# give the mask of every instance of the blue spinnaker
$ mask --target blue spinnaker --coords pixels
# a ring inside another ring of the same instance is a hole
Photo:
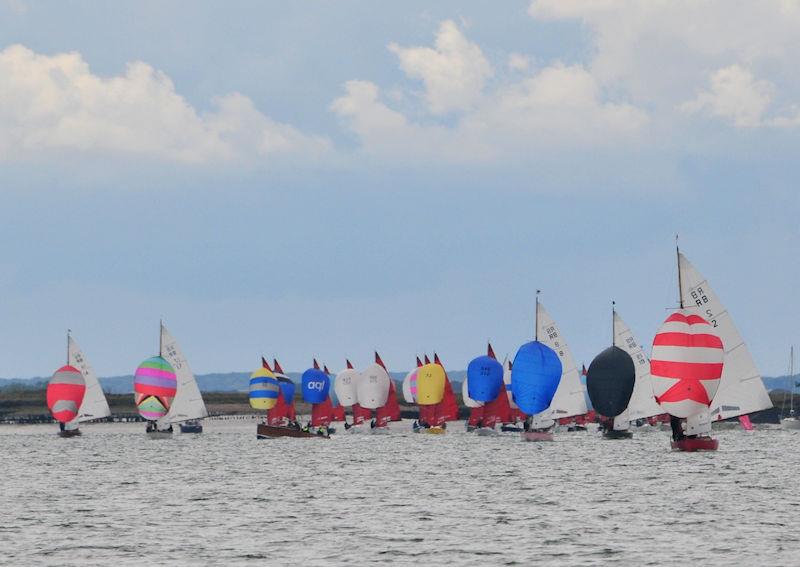
[[[562,364],[556,352],[539,341],[532,341],[521,346],[514,359],[511,380],[511,387],[514,401],[525,414],[530,415],[541,413],[549,407],[560,381],[562,370]]]
[[[490,402],[495,400],[499,394],[503,383],[503,366],[495,359],[488,356],[481,356],[474,359],[469,363],[467,371],[467,381],[468,394],[471,399],[481,402]]]

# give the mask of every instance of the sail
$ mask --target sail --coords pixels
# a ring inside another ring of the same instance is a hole
[[[327,395],[322,402],[312,404],[311,425],[313,427],[328,426],[334,419],[334,411],[332,403],[329,397]]]
[[[504,384],[502,384],[501,389],[497,397],[493,401],[484,403],[483,414],[483,425],[486,427],[492,427],[497,423],[511,423],[517,420],[512,418],[511,413],[512,409],[509,402],[509,398]]]
[[[285,418],[291,421],[296,420],[296,411],[294,405],[294,398],[296,387],[295,383],[286,375],[279,371],[275,373],[275,377],[278,381],[280,393],[275,407],[268,411],[268,422],[272,425],[274,420],[280,421]],[[279,364],[274,366],[276,370],[280,368]]]
[[[626,410],[632,394],[636,377],[636,373],[634,363],[630,355],[624,350],[616,346],[611,346],[600,353],[592,360],[587,373],[587,383],[588,395],[595,410],[601,415],[608,417],[615,417],[620,415]]]
[[[350,407],[358,402],[357,393],[357,383],[359,376],[358,370],[347,368],[336,375],[334,382],[334,391],[340,404],[345,407]]]
[[[735,417],[770,408],[772,404],[759,372],[751,355],[729,313],[707,281],[681,253],[679,257],[679,266],[682,283],[682,299],[686,308],[694,307],[703,318],[709,321],[721,338],[725,350],[723,371],[719,387],[711,405],[711,418],[717,420]]]
[[[486,427],[493,427],[495,422],[490,425],[484,424],[484,406],[481,405],[471,408],[469,417],[467,421],[467,425],[475,427],[480,425]]]
[[[651,373],[653,377],[653,387],[656,400],[667,412],[676,417],[685,418],[707,412],[717,391],[723,370],[724,351],[722,341],[710,323],[690,310],[683,309],[670,314],[654,338],[651,363]]]
[[[512,376],[512,363],[510,360],[506,360],[503,366],[504,373],[503,374],[504,389],[506,393],[508,399],[508,403],[511,410],[517,410],[519,409],[513,399],[513,393],[511,388]]]
[[[401,421],[400,409],[397,397],[396,388],[393,381],[390,381],[389,391],[386,402],[383,406],[377,408],[375,414],[377,427],[384,427],[391,421]]]
[[[468,394],[465,398],[473,399],[477,401],[484,402],[493,401],[497,396],[503,383],[503,367],[495,358],[488,356],[481,356],[472,360],[469,364],[467,370],[467,378],[464,383],[469,385],[467,389]]]
[[[585,390],[580,378],[580,374],[571,352],[556,324],[540,303],[538,309],[538,340],[552,349],[559,357],[562,367],[561,379],[550,406],[552,420],[585,414],[587,410],[585,395]]]
[[[520,410],[529,415],[537,414],[545,411],[550,407],[560,382],[562,374],[562,366],[560,358],[553,349],[538,341],[532,341],[521,345],[514,359],[511,385],[514,399]]]
[[[619,314],[615,311],[614,318],[615,344],[627,352],[631,357],[634,363],[636,373],[633,391],[627,409],[627,417],[629,421],[634,421],[665,413],[656,401],[653,394],[652,377],[650,373],[650,363],[641,346]]]
[[[177,390],[177,383],[176,374],[170,364],[159,355],[146,360],[137,367],[134,377],[134,390],[135,404],[141,416],[147,420],[154,421],[163,418],[169,411]]]
[[[476,400],[470,397],[469,392],[469,376],[462,383],[462,399],[465,406],[469,408],[476,408],[484,406],[484,402]]]
[[[391,380],[386,370],[380,364],[375,363],[366,368],[362,373],[357,385],[357,391],[359,406],[364,409],[376,409],[385,405],[389,395]]]
[[[270,369],[263,366],[251,374],[249,385],[249,398],[250,404],[253,409],[264,410],[269,410],[275,407],[277,403],[280,390],[277,380]]]
[[[69,364],[58,369],[49,380],[46,392],[46,399],[48,408],[56,420],[65,424],[75,419],[78,415],[86,390],[84,378],[81,371]]]
[[[78,369],[83,376],[86,385],[86,389],[78,415],[73,421],[78,422],[83,422],[106,417],[111,414],[109,406],[101,385],[92,367],[82,352],[79,346],[72,336],[68,334],[68,349],[69,365]]]
[[[209,415],[195,378],[177,342],[162,323],[161,328],[161,341],[162,357],[167,360],[174,370],[177,378],[177,392],[167,415],[159,420],[159,424],[177,423],[183,421],[199,419]]]
[[[415,404],[417,400],[417,379],[419,368],[415,368],[407,374],[402,383],[402,389],[404,400],[410,404]]]
[[[417,402],[419,406],[428,405],[434,405],[438,404],[443,400],[445,389],[446,376],[443,367],[434,363],[430,363],[420,367],[417,379]]]
[[[323,403],[329,399],[330,380],[324,372],[316,368],[312,368],[305,371],[301,378],[301,384],[302,398],[306,403],[317,404]]]

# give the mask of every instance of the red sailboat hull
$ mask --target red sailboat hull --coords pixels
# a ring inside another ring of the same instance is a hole
[[[675,441],[671,441],[671,448],[675,451],[689,452],[710,451],[717,451],[719,444],[718,440],[708,437],[695,437],[693,438],[686,438]]]

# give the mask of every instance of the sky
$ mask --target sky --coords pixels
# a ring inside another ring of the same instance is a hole
[[[196,374],[257,368],[261,355],[279,358],[286,370],[304,370],[315,357],[338,370],[346,357],[363,367],[377,348],[392,371],[410,368],[416,354],[436,350],[449,368],[463,369],[491,340],[500,355],[511,355],[532,336],[535,291],[558,324],[578,361],[587,363],[610,343],[610,301],[645,345],[676,302],[675,239],[725,302],[764,376],[786,373],[790,344],[800,344],[797,258],[800,163],[800,1],[511,0],[500,3],[462,1],[377,3],[365,0],[274,2],[150,1],[120,2],[0,0],[0,377],[49,376],[63,361],[68,327],[101,376],[127,374],[157,350],[160,317],[179,341]]]

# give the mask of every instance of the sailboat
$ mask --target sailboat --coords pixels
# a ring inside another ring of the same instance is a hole
[[[331,422],[346,422],[345,408],[339,401],[334,388],[331,388],[329,394],[332,405],[331,415],[332,417]],[[327,365],[323,365],[323,371],[331,380],[332,374],[328,368]],[[328,428],[333,432],[336,430],[333,428]]]
[[[152,438],[167,438],[172,436],[173,430],[171,424],[166,428],[159,428],[159,423],[168,413],[177,392],[178,384],[175,371],[168,361],[163,357],[163,334],[159,332],[159,355],[146,360],[137,367],[134,377],[134,399],[138,412],[147,422],[147,435]]]
[[[634,336],[632,332],[616,310],[614,310],[614,333],[615,339],[614,344],[628,353],[633,361],[635,368],[635,380],[632,394],[626,410],[623,414],[614,418],[613,430],[624,430],[629,429],[631,423],[643,423],[649,418],[664,415],[664,410],[656,401],[653,394],[652,377],[650,373],[650,361],[645,354],[641,345]]]
[[[623,439],[633,437],[629,430],[627,418],[618,426],[617,420],[627,409],[633,392],[636,379],[636,370],[634,362],[628,352],[617,346],[616,313],[612,303],[612,346],[604,350],[593,359],[588,369],[586,382],[589,397],[595,410],[606,419],[603,436],[608,439]]]
[[[92,367],[69,331],[67,337],[67,351],[68,355],[67,366],[77,369],[84,378],[85,390],[77,415],[67,422],[60,425],[60,436],[67,437],[80,435],[79,424],[85,422],[104,418],[110,416],[110,409],[101,385]]]
[[[350,407],[353,419],[352,424],[345,422],[345,430],[355,433],[361,430],[360,426],[372,418],[372,411],[362,408],[358,402],[358,383],[361,377],[360,373],[355,369],[348,358],[346,361],[346,368],[337,374],[334,381],[334,391],[338,399],[340,405],[344,408]]]
[[[490,344],[488,344],[486,355],[475,358],[469,364],[467,370],[467,377],[464,383],[464,396],[465,405],[472,408],[467,425],[467,431],[477,431],[481,435],[495,434],[494,426],[497,422],[497,416],[492,407],[498,398],[508,407],[508,399],[505,391],[503,378],[504,370],[503,365],[498,362]]]
[[[162,356],[174,370],[177,378],[177,392],[167,414],[158,420],[158,429],[162,430],[175,424],[179,424],[182,433],[202,433],[203,427],[200,420],[209,415],[194,375],[177,342],[162,323],[160,327]]]
[[[255,409],[267,411],[265,422],[257,424],[257,439],[270,439],[282,437],[305,438],[325,438],[300,427],[297,422],[293,402],[295,389],[295,385],[284,373],[277,360],[273,359],[273,369],[262,356],[262,366],[251,374],[250,385],[250,405]]]
[[[432,434],[442,434],[446,432],[446,422],[458,420],[458,405],[445,369],[439,358],[438,354],[434,352],[434,362],[423,365],[419,370],[417,380],[417,402],[419,409],[419,420],[412,425],[414,431]]]
[[[375,421],[370,425],[372,426],[371,433],[377,433],[388,432],[388,423],[394,421],[401,421],[401,416],[395,383],[390,376],[389,385],[389,391],[387,397],[386,402],[375,410]],[[377,351],[375,353],[375,363],[381,367],[389,376],[388,370]]]
[[[63,437],[73,437],[81,434],[77,426],[77,421],[87,388],[85,379],[81,371],[70,364],[69,347],[68,344],[67,364],[61,367],[53,374],[48,383],[46,391],[46,400],[48,408],[53,416],[59,423],[60,428],[59,435]],[[69,424],[75,425],[68,428]]]
[[[416,367],[406,374],[402,383],[402,391],[405,402],[409,404],[416,404],[417,400],[416,398],[417,392],[417,378],[419,370],[423,365],[423,364],[418,355],[416,358]]]
[[[553,441],[552,429],[555,423],[551,407],[562,380],[563,368],[561,359],[555,350],[540,340],[542,325],[540,318],[544,312],[539,303],[539,289],[536,293],[535,326],[534,340],[524,344],[520,347],[514,359],[511,380],[513,398],[521,410],[530,416],[525,422],[525,430],[521,433],[524,441]],[[556,328],[554,326],[543,329],[548,333],[550,342],[560,342],[560,337]]]
[[[500,415],[504,416],[501,422],[501,432],[508,433],[521,433],[524,429],[524,423],[528,416],[521,412],[518,405],[515,403],[511,386],[512,378],[513,362],[506,357],[503,364],[504,373],[503,376],[504,385],[503,389],[506,395],[506,401],[504,404],[500,399],[497,403],[508,406],[508,411],[502,411]]]
[[[329,396],[330,388],[330,380],[326,373],[322,371],[316,359],[313,359],[313,367],[302,373],[301,382],[301,391],[303,400],[312,405],[311,420],[308,425],[307,430],[323,436],[329,436],[331,432],[329,426],[333,419],[333,407]]]
[[[549,408],[550,413],[549,418],[555,421],[585,415],[588,411],[586,402],[585,389],[580,377],[580,372],[568,345],[555,322],[538,300],[537,294],[537,335],[542,343],[557,353],[562,365],[562,374],[555,394]]]
[[[698,314],[699,309],[692,303],[685,302],[683,290],[683,273],[680,250],[676,248],[678,271],[679,309],[668,316],[654,338],[651,365],[652,382],[656,401],[671,415],[671,425],[673,434],[672,449],[682,451],[712,451],[718,449],[718,440],[710,437],[711,428],[709,409],[718,391],[724,368],[724,343],[717,331],[719,322],[712,319],[713,323]]]
[[[788,430],[800,430],[800,416],[796,415],[794,407],[794,398],[796,385],[793,368],[794,362],[793,347],[790,347],[790,354],[789,377],[790,384],[789,385],[790,410],[788,416],[781,419],[781,427]]]
[[[356,387],[359,412],[354,425],[361,427],[370,419],[370,433],[383,433],[388,432],[389,411],[384,410],[381,420],[381,425],[378,424],[377,411],[390,403],[390,394],[394,388],[392,381],[386,369],[376,353],[376,362],[367,367],[359,376]],[[372,419],[374,410],[376,414],[376,419]],[[396,411],[399,419],[399,404]],[[396,394],[394,404],[397,405]],[[353,427],[351,431],[355,432]]]

